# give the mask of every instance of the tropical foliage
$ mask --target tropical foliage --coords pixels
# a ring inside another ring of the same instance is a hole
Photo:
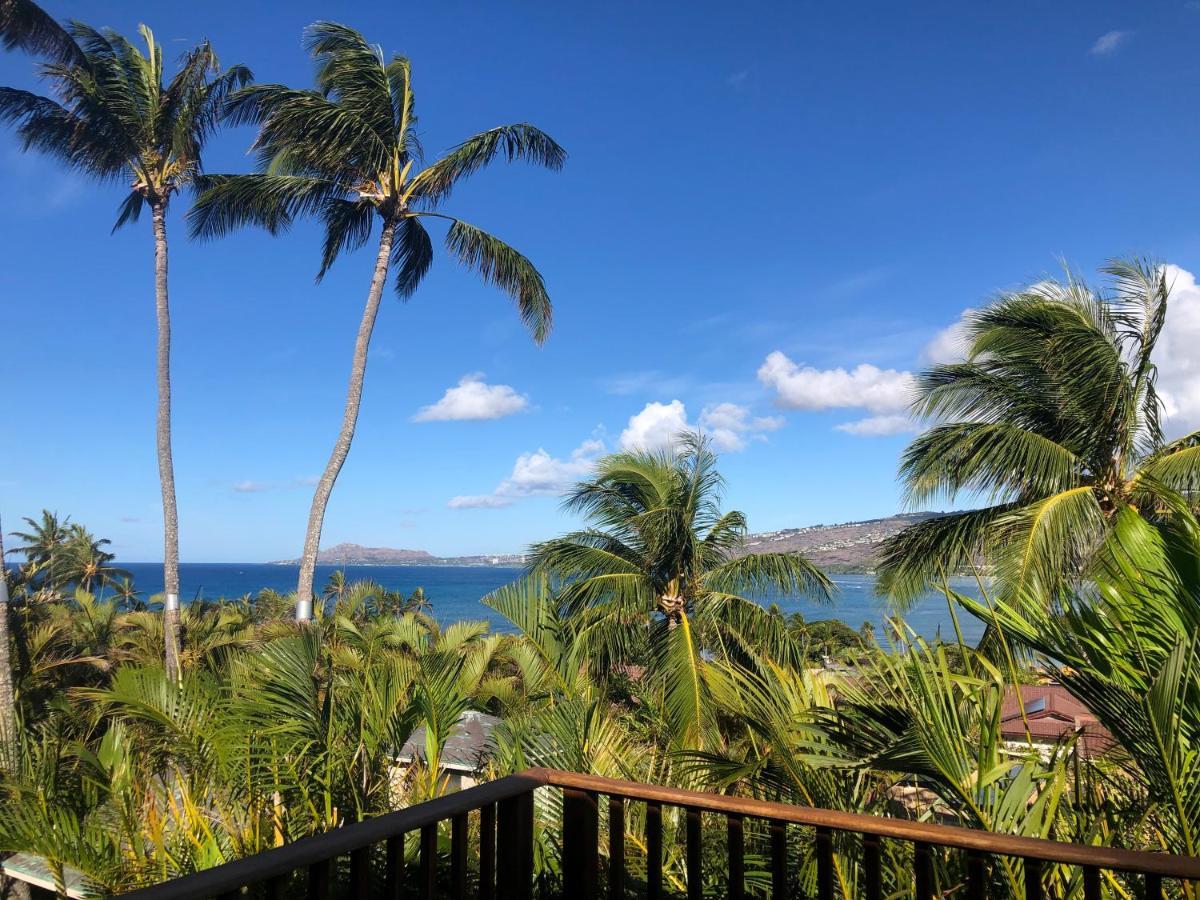
[[[964,361],[935,366],[919,377],[914,411],[936,421],[905,450],[900,471],[913,506],[944,498],[982,495],[991,505],[922,521],[891,539],[882,556],[881,589],[904,602],[954,572],[986,561],[1006,597],[1049,598],[1086,576],[1125,510],[1152,522],[1190,516],[1200,501],[1200,432],[1167,441],[1160,422],[1162,403],[1156,390],[1153,352],[1165,321],[1170,289],[1165,268],[1141,261],[1115,261],[1105,269],[1112,282],[1108,292],[1097,292],[1073,276],[1062,282],[1043,281],[967,315]]]

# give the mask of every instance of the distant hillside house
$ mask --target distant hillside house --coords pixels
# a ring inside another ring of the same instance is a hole
[[[485,765],[493,749],[492,734],[500,719],[484,713],[469,710],[463,713],[447,739],[441,758],[440,774],[448,778],[450,791],[473,787],[477,782],[476,776]],[[414,731],[397,756],[396,761],[398,768],[405,770],[417,760],[424,761],[426,730],[424,726],[419,726]]]
[[[1079,732],[1078,747],[1082,754],[1088,756],[1103,752],[1114,744],[1114,739],[1110,732],[1101,725],[1095,715],[1060,684],[1053,683],[1009,687],[1002,702],[1001,715],[1001,732],[1004,739],[1013,744],[1027,745],[1028,740],[1041,747],[1048,748]]]

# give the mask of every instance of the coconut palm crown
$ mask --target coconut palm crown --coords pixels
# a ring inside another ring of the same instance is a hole
[[[599,460],[594,476],[574,487],[563,502],[567,510],[584,515],[588,527],[531,547],[530,575],[555,583],[558,603],[596,625],[594,657],[602,669],[631,664],[649,668],[651,682],[661,683],[666,711],[682,746],[703,746],[711,725],[702,659],[707,651],[748,646],[777,648],[781,643],[776,621],[751,598],[805,595],[825,601],[833,585],[813,564],[797,553],[746,554],[747,520],[741,511],[720,509],[724,482],[717,469],[717,458],[702,436],[682,435],[674,446],[659,451],[637,450],[614,454]]]
[[[802,593],[828,598],[831,582],[799,553],[744,554],[747,522],[741,511],[722,511],[720,503],[724,482],[716,467],[717,459],[703,436],[683,435],[675,447],[657,451],[637,450],[614,454],[601,459],[593,477],[576,485],[563,502],[566,509],[584,515],[590,527],[533,546],[531,567],[565,581],[564,596],[578,605],[610,602],[646,613],[659,613],[668,624],[678,624],[706,601],[749,603],[743,594]]]
[[[1200,431],[1168,442],[1164,437],[1153,353],[1165,321],[1171,287],[1166,270],[1146,261],[1114,261],[1103,270],[1112,280],[1108,293],[1097,293],[1070,274],[1063,282],[1047,281],[1002,297],[965,319],[965,360],[932,367],[918,378],[914,412],[938,421],[905,449],[900,472],[912,506],[961,495],[987,498],[986,506],[920,522],[887,541],[881,556],[881,588],[904,602],[953,572],[981,561],[989,563],[1003,593],[1045,600],[1086,572],[1111,534],[1116,515],[1126,509],[1154,523],[1193,516],[1200,498]]]
[[[528,124],[505,125],[474,135],[434,162],[422,167],[409,59],[395,55],[390,59],[351,27],[320,21],[305,31],[304,44],[317,63],[316,89],[300,90],[273,83],[248,87],[232,95],[226,109],[231,121],[260,127],[254,144],[261,170],[252,174],[208,177],[206,189],[189,216],[195,236],[218,237],[244,225],[259,225],[274,235],[287,229],[298,216],[314,216],[324,224],[325,240],[318,281],[342,252],[363,247],[377,222],[380,230],[374,275],[358,334],[342,428],[314,496],[298,582],[297,619],[311,619],[314,569],[326,504],[351,444],[359,410],[367,350],[389,268],[395,270],[394,289],[402,299],[412,295],[430,268],[435,253],[425,222],[446,221],[445,246],[460,262],[512,296],[521,317],[538,343],[546,339],[551,323],[551,303],[541,275],[527,258],[494,236],[462,220],[436,211],[458,182],[497,159],[524,159],[558,170],[566,160],[563,148],[540,130]]]
[[[121,206],[115,228],[137,220],[145,205],[165,204],[175,194],[193,184],[202,170],[201,154],[206,141],[219,123],[223,104],[233,90],[248,83],[252,74],[242,65],[221,72],[213,46],[206,40],[183,56],[177,73],[165,84],[163,54],[150,29],[142,25],[139,30],[147,49],[144,53],[123,36],[109,29],[96,29],[76,21],[60,27],[30,3],[5,3],[0,24],[5,45],[46,54],[38,73],[51,85],[53,97],[0,86],[0,121],[14,123],[26,149],[35,149],[60,159],[70,167],[104,180],[127,181],[130,191]]]

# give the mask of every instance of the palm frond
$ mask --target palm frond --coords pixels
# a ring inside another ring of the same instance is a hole
[[[326,230],[321,267],[317,275],[317,282],[321,281],[341,252],[358,250],[369,240],[375,212],[373,204],[362,200],[354,201],[331,195],[326,201],[320,213]]]
[[[0,0],[0,45],[9,50],[21,50],[27,53],[69,65],[83,65],[86,61],[80,49],[67,31],[47,13],[31,0]]]
[[[891,598],[902,611],[923,593],[949,576],[978,565],[985,550],[993,539],[995,526],[1002,518],[1019,507],[1015,504],[1003,504],[997,506],[933,517],[910,525],[884,541],[877,556],[878,568],[877,590]]]
[[[412,297],[433,263],[433,249],[430,237],[418,218],[411,216],[404,216],[397,225],[393,244],[391,265],[396,269],[395,289],[400,298]]]
[[[799,553],[754,553],[727,561],[707,571],[703,577],[705,588],[722,593],[739,594],[766,599],[803,597],[821,602],[829,602],[835,589],[833,581]]]
[[[466,266],[474,270],[485,279],[508,293],[514,300],[521,318],[537,343],[543,342],[549,334],[552,321],[552,307],[542,276],[528,259],[503,241],[459,219],[454,220],[446,235],[446,247]]]
[[[566,162],[566,151],[544,132],[529,124],[521,123],[502,126],[477,134],[458,145],[446,155],[422,170],[413,181],[412,190],[414,196],[435,205],[444,200],[460,180],[487,166],[500,155],[510,162],[519,159],[527,160],[554,170],[560,170]]]
[[[905,485],[908,502],[917,507],[937,497],[953,498],[959,491],[978,491],[998,500],[1055,493],[1079,484],[1081,466],[1077,457],[1069,449],[1038,433],[1004,422],[955,422],[930,428],[914,440],[905,450],[901,461],[900,476]]]
[[[323,212],[329,200],[341,197],[339,185],[320,178],[265,174],[207,176],[200,183],[202,192],[187,215],[189,230],[193,237],[203,239],[221,237],[240,227],[251,224],[258,225],[275,234],[288,229],[296,216]]]

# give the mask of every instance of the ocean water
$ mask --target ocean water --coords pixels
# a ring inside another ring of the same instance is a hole
[[[484,595],[520,576],[520,569],[490,567],[345,565],[346,580],[371,580],[406,594],[421,586],[432,603],[435,617],[443,623],[467,619],[488,621],[496,630],[507,630],[508,623],[479,602]],[[180,567],[183,600],[233,598],[268,588],[284,592],[294,590],[298,570],[294,566],[224,563],[183,563]],[[804,598],[784,597],[772,598],[785,613],[799,612],[809,621],[838,618],[857,630],[865,621],[874,625],[880,642],[886,641],[885,619],[890,613],[885,599],[875,596],[875,577],[865,574],[842,574],[831,576],[839,589],[832,604],[819,604]],[[921,599],[904,617],[908,625],[920,635],[930,639],[940,632],[948,639],[953,639],[954,629],[945,598],[938,594]],[[130,572],[143,599],[163,590],[162,567],[159,563],[124,563],[123,568]],[[960,626],[968,640],[982,635],[983,626],[968,615],[959,613]],[[976,598],[979,594],[973,579],[952,579],[953,589]],[[323,585],[334,571],[342,567],[330,565],[316,567],[316,582]]]

